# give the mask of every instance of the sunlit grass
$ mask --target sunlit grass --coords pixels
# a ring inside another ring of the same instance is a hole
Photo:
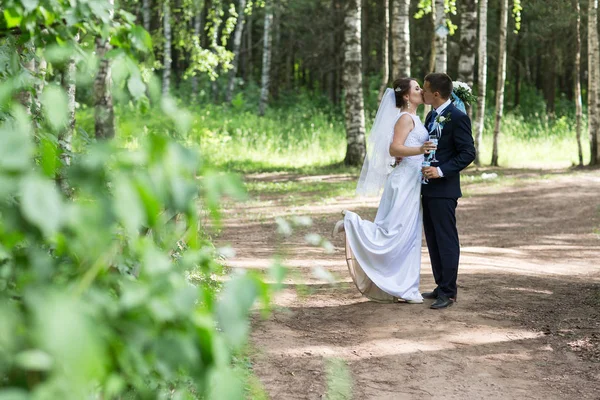
[[[186,143],[199,148],[207,162],[219,168],[247,173],[262,171],[296,171],[306,173],[330,168],[341,170],[346,148],[345,128],[341,113],[317,107],[307,101],[291,109],[270,109],[264,117],[257,116],[254,110],[213,105],[191,106],[192,123],[188,133],[179,138]],[[542,168],[564,168],[578,164],[574,122],[566,117],[551,119],[544,115],[527,118],[515,113],[509,113],[503,119],[499,147],[499,162],[502,167],[519,168],[527,167]],[[143,114],[127,106],[117,109],[118,140],[128,147],[136,147],[140,138],[149,133],[171,135],[173,131],[172,121],[151,113]],[[491,160],[493,125],[493,115],[489,114],[486,119],[483,142],[480,151],[480,158],[483,165],[489,165]],[[78,127],[93,133],[93,114],[91,108],[78,112]],[[583,136],[584,163],[589,162],[589,143],[585,130]]]

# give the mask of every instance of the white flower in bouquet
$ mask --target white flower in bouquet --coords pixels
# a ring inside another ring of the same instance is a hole
[[[473,93],[471,87],[467,84],[461,81],[453,81],[453,92],[463,103],[468,104],[472,104],[476,101],[476,97]]]

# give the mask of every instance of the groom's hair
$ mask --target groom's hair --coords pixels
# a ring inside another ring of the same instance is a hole
[[[404,78],[400,78],[396,79],[393,83],[393,87],[395,95],[396,105],[397,108],[402,108],[407,106],[407,103],[404,98],[405,95],[410,92],[411,86],[411,82],[417,80],[409,77]]]
[[[443,73],[429,73],[425,78],[425,82],[429,82],[430,88],[432,92],[439,92],[441,97],[444,99],[450,98],[453,89],[453,85],[452,80],[447,74]]]

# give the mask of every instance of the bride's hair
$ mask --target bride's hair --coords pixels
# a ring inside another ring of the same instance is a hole
[[[411,82],[417,80],[413,78],[408,77],[396,79],[393,83],[393,88],[395,93],[396,107],[399,108],[407,107],[407,103],[404,97],[407,93],[408,94],[411,88]]]

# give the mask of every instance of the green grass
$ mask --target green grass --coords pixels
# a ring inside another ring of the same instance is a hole
[[[270,109],[264,117],[257,116],[253,107],[242,105],[228,107],[209,104],[190,106],[191,118],[191,130],[179,138],[186,143],[199,147],[207,162],[223,169],[244,172],[292,171],[306,174],[347,170],[342,164],[346,148],[345,131],[342,113],[329,107],[319,107],[306,100],[301,100],[297,105],[276,109]],[[574,120],[565,116],[553,119],[536,114],[526,118],[517,113],[508,113],[503,119],[499,144],[500,166],[515,168],[532,167],[543,168],[565,168],[577,163],[577,145],[575,139]],[[136,147],[139,139],[148,133],[169,134],[174,131],[172,122],[162,114],[154,111],[144,114],[132,107],[121,107],[117,110],[118,138],[125,146]],[[493,117],[491,113],[486,116],[483,144],[480,150],[481,160],[485,166],[491,162]],[[83,109],[78,112],[78,127],[93,133],[93,110]],[[584,161],[589,162],[589,144],[584,128],[583,141]],[[372,121],[368,119],[368,128]]]

